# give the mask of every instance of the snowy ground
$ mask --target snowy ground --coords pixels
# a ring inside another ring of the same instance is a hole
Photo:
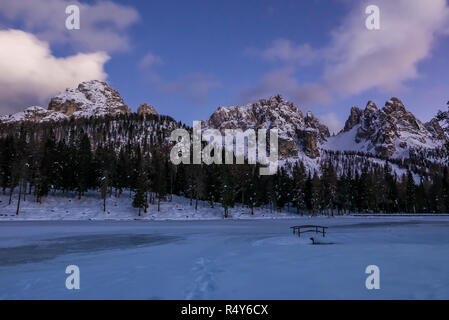
[[[42,204],[36,203],[32,196],[27,196],[26,201],[21,201],[19,216],[16,216],[18,194],[14,194],[12,204],[9,205],[9,195],[0,195],[0,221],[11,220],[132,220],[136,219],[143,220],[200,220],[223,219],[224,209],[217,203],[213,209],[208,202],[199,201],[198,210],[195,210],[195,199],[191,207],[189,199],[182,197],[173,196],[173,202],[161,202],[161,211],[157,212],[157,204],[149,206],[147,213],[139,217],[137,209],[132,207],[132,199],[127,191],[118,198],[114,196],[107,198],[107,211],[103,212],[103,201],[97,192],[90,192],[79,200],[76,194],[66,195],[58,194],[49,196],[42,199]],[[238,205],[229,211],[231,219],[261,219],[284,218],[294,218],[298,215],[292,212],[274,212],[266,208],[258,208],[254,210],[254,215],[250,215],[251,209]]]
[[[449,217],[392,217],[370,218],[365,217],[313,218],[304,217],[296,219],[278,219],[194,221],[0,221],[0,299],[92,299],[96,298],[113,299],[384,299],[449,299]],[[290,233],[290,225],[315,224],[329,226],[328,245],[311,245],[308,239],[312,234],[299,238]],[[80,267],[82,289],[70,291],[65,288],[65,267],[74,264]],[[380,290],[366,290],[365,285],[365,267],[373,264],[380,268]]]

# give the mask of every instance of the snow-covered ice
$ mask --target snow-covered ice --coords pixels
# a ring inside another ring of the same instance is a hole
[[[161,221],[0,221],[0,299],[7,299],[131,299],[394,299],[449,299],[449,217],[342,217],[334,218],[318,217],[293,219]],[[311,246],[310,233],[300,237],[293,235],[288,227],[301,224],[315,224],[329,226],[326,240],[334,244]],[[65,267],[73,264],[80,267],[81,290],[67,290],[65,286]],[[373,264],[380,268],[380,290],[365,289],[365,267]]]

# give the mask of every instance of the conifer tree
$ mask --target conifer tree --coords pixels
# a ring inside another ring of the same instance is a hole
[[[416,213],[416,207],[415,202],[416,204],[416,187],[412,173],[409,169],[407,172],[406,199],[406,211]]]
[[[258,174],[259,170],[259,165],[254,165],[256,166],[251,166],[250,169],[249,176],[250,174],[250,179],[247,186],[247,191],[246,189],[247,195],[246,200],[249,207],[251,211],[251,215],[255,214],[254,213],[254,208],[257,204],[257,187],[259,183],[259,178]]]
[[[293,185],[292,181],[289,175],[284,167],[282,167],[279,172],[279,184],[280,182],[278,199],[277,204],[279,209],[280,207],[281,209],[285,207],[286,204],[289,208],[289,206],[292,201],[293,197],[292,191]]]
[[[12,136],[8,135],[6,138],[2,139],[1,147],[0,152],[0,181],[2,189],[4,194],[6,193],[6,189],[11,187],[12,179],[12,170],[13,162],[15,151],[14,140]]]
[[[320,180],[318,175],[316,171],[315,171],[312,178],[310,171],[306,182],[306,203],[307,207],[312,214],[312,215],[316,215],[317,211],[318,209],[319,211],[320,197]]]
[[[193,175],[193,183],[195,199],[195,210],[198,210],[198,201],[206,196],[206,189],[204,167],[203,165],[192,165]]]
[[[43,155],[39,170],[39,178],[37,196],[37,201],[41,202],[42,197],[47,196],[52,186],[54,181],[55,167],[55,161],[56,147],[55,140],[53,134],[50,134],[46,141],[44,146]]]
[[[26,187],[26,181],[28,173],[29,164],[28,151],[28,147],[26,143],[25,135],[22,133],[18,139],[17,144],[17,150],[15,162],[16,174],[18,178],[19,193],[18,198],[16,209],[16,215],[19,215],[20,208],[22,197],[22,193],[25,193]]]
[[[106,204],[107,194],[109,186],[110,180],[109,173],[107,170],[103,170],[102,174],[100,178],[100,186],[101,196],[103,200],[103,211],[106,212]]]
[[[206,196],[210,204],[211,208],[214,208],[215,204],[215,202],[219,200],[220,196],[220,180],[219,182],[220,176],[220,172],[216,164],[211,164],[211,165],[203,167],[205,171],[206,189]]]
[[[306,174],[305,167],[303,162],[296,162],[293,168],[292,177],[293,175],[292,190],[292,200],[297,210],[297,213],[301,212],[301,216],[306,208],[306,201],[305,197],[306,197],[305,191],[306,185]]]
[[[124,189],[130,187],[131,165],[130,160],[128,155],[122,147],[119,153],[114,178],[114,186],[118,191],[119,198]]]
[[[139,209],[138,213],[139,217],[141,214],[141,210],[146,208],[147,204],[147,194],[145,180],[145,176],[143,172],[141,171],[138,176],[137,179],[136,188],[132,204],[134,208],[138,208]]]
[[[78,195],[78,199],[81,199],[81,196],[91,187],[92,171],[92,153],[90,141],[89,136],[85,132],[81,138],[79,144],[76,162],[76,182]]]
[[[351,171],[349,168],[340,178],[337,183],[337,202],[339,207],[339,211],[341,211],[344,213],[351,210],[352,209],[353,195],[351,191],[351,186],[352,182]]]
[[[362,172],[359,178],[358,185],[357,195],[358,195],[357,201],[358,205],[357,206],[361,211],[366,212],[370,207],[370,199],[372,190],[371,188],[371,184],[369,172],[367,166],[362,167]]]
[[[234,207],[235,199],[235,182],[232,175],[231,171],[228,167],[230,166],[222,166],[221,174],[222,184],[221,188],[222,192],[221,196],[222,206],[224,209],[224,218],[228,218],[229,214],[229,208]]]
[[[313,190],[311,173],[309,171],[305,184],[305,201],[306,207],[309,212],[311,212],[313,208],[312,202],[312,198]]]
[[[158,204],[158,211],[160,211],[160,203],[162,199],[166,196],[167,190],[167,182],[166,163],[167,159],[164,159],[161,151],[156,148],[153,148],[152,153],[152,173],[153,189],[157,196]]]
[[[444,208],[443,210],[448,213],[449,209],[449,166],[443,169],[442,186],[442,200]]]
[[[322,191],[321,195],[322,203],[322,207],[327,210],[331,210],[331,215],[333,215],[334,204],[336,200],[337,188],[337,177],[336,172],[333,165],[329,162],[324,169],[322,181]]]
[[[137,165],[136,172],[137,172],[136,177],[135,187],[134,192],[135,190],[132,206],[139,209],[138,213],[139,217],[141,214],[141,210],[144,209],[146,213],[147,203],[147,191],[148,187],[147,176],[144,169],[144,166],[140,152],[140,148],[138,148],[137,154],[136,167]]]
[[[175,179],[174,184],[174,194],[178,195],[179,196],[183,196],[185,195],[186,179],[185,167],[183,163],[178,164],[176,167]]]

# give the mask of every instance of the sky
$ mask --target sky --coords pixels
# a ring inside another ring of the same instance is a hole
[[[304,112],[310,110],[336,133],[342,128],[352,106],[364,107],[370,99],[380,107],[393,96],[400,98],[408,109],[425,122],[429,120],[449,101],[449,5],[446,0],[295,0],[226,0],[105,1],[61,0],[0,0],[0,115],[18,112],[31,105],[47,106],[50,97],[83,81],[95,79],[105,80],[118,91],[133,111],[142,103],[152,104],[159,113],[169,115],[188,124],[195,120],[206,120],[219,106],[242,105],[280,93]],[[75,4],[80,10],[80,30],[67,30],[66,25],[66,8]],[[366,20],[372,18],[372,12],[365,11],[370,4],[379,7],[379,30],[368,30]]]

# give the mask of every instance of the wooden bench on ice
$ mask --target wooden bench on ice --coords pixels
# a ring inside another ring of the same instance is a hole
[[[289,227],[293,230],[293,234],[295,234],[297,231],[299,238],[301,233],[313,232],[318,233],[322,233],[323,237],[325,236],[326,230],[328,227],[323,226],[311,225],[303,225],[299,226],[295,226]]]

